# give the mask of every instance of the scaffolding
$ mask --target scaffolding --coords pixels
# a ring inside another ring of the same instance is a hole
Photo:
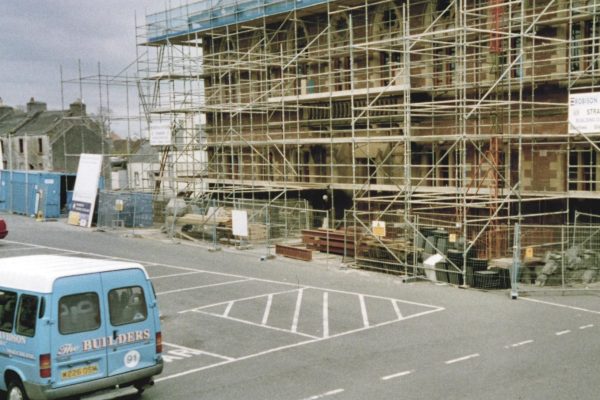
[[[488,259],[512,256],[514,224],[568,224],[575,210],[593,208],[599,191],[598,134],[568,132],[569,95],[596,91],[600,72],[600,1],[556,0],[505,1],[501,0],[263,1],[198,1],[148,16],[138,31],[138,47],[145,49],[146,58],[138,57],[140,85],[147,118],[165,118],[177,132],[182,132],[181,141],[170,146],[173,151],[204,151],[201,165],[194,156],[172,155],[170,161],[178,171],[173,178],[182,182],[190,194],[221,199],[306,200],[316,209],[328,210],[347,230],[360,231],[365,239],[355,245],[352,257],[359,265],[375,266],[387,257],[392,265],[417,266],[416,250],[432,229],[444,229],[448,245],[467,255]],[[380,221],[388,221],[389,235],[373,229]],[[467,256],[462,265],[446,264],[465,275]],[[205,129],[196,130],[194,121],[205,121]]]

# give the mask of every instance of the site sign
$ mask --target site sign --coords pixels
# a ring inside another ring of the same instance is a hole
[[[171,126],[170,122],[154,122],[150,124],[150,146],[167,146],[172,144]]]
[[[92,219],[94,212],[102,163],[102,154],[81,154],[77,172],[71,208],[68,217],[68,223],[72,225],[76,225],[84,227],[91,227]]]
[[[568,117],[569,125],[568,130],[569,134],[576,134],[580,133],[585,134],[596,133],[600,133],[600,92],[598,93],[585,93],[569,94],[569,100]]]

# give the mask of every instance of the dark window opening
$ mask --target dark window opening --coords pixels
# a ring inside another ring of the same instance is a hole
[[[10,291],[0,291],[0,331],[7,332],[12,332],[14,321],[15,314],[17,303],[17,293]]]
[[[37,321],[38,297],[30,295],[22,295],[20,301],[17,320],[16,334],[32,337],[35,335],[36,321]]]
[[[59,330],[61,334],[68,334],[77,333],[95,330],[99,328],[101,323],[100,314],[99,298],[97,294],[93,292],[86,292],[62,297],[59,301]]]
[[[139,322],[143,321],[147,319],[147,307],[143,289],[138,286],[133,286],[131,287],[124,287],[110,290],[108,294],[110,321],[112,325],[116,326]]]

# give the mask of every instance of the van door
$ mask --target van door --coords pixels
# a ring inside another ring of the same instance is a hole
[[[51,325],[52,375],[56,387],[74,384],[107,376],[107,350],[108,344],[106,311],[102,301],[101,282],[100,274],[89,274],[72,277],[59,278],[55,282],[52,303],[52,320],[57,322]]]
[[[113,271],[102,273],[102,285],[105,297],[108,301],[108,318],[107,322],[110,335],[112,339],[108,351],[108,376],[116,375],[133,370],[149,367],[156,364],[155,326],[153,308],[155,303],[145,273],[140,269],[129,269],[127,270]]]

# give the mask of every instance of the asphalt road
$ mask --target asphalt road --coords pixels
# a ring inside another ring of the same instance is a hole
[[[600,303],[598,295],[526,297],[511,301],[507,292],[468,290],[424,282],[403,283],[399,277],[345,268],[335,259],[313,263],[283,259],[261,261],[257,251],[228,249],[218,252],[157,237],[143,238],[121,231],[101,231],[68,226],[64,221],[37,222],[27,217],[6,215],[10,235],[0,242],[0,257],[30,254],[80,254],[140,261],[146,266],[156,288],[163,319],[165,370],[156,380],[156,385],[145,393],[143,399],[267,399],[288,400],[327,399],[597,399],[599,391],[600,334]]]

